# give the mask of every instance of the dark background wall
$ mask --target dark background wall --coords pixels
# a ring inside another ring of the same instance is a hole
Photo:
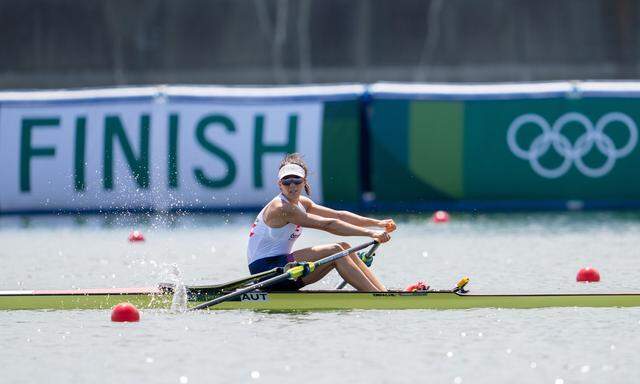
[[[638,79],[640,72],[640,1],[629,0],[273,0],[1,0],[0,5],[0,88],[37,88],[172,83],[265,84],[395,81],[519,81],[569,79]]]

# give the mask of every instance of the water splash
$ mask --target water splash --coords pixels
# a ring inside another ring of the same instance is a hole
[[[180,284],[176,284],[172,300],[171,311],[176,312],[186,312],[187,308],[187,294],[186,287],[181,282]]]
[[[167,270],[167,275],[169,279],[174,285],[174,292],[171,306],[170,310],[173,312],[179,312],[181,313],[187,311],[187,291],[182,278],[182,274],[179,268],[176,264],[171,264]]]

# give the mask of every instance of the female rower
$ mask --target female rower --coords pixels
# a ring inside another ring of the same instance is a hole
[[[308,168],[298,153],[287,155],[280,164],[278,175],[278,185],[281,193],[269,202],[258,215],[251,227],[247,254],[250,272],[254,274],[278,267],[283,267],[290,262],[312,262],[349,248],[350,244],[343,242],[316,246],[292,251],[294,243],[301,234],[303,227],[318,229],[340,236],[368,236],[383,244],[390,239],[389,232],[396,230],[396,225],[392,219],[380,220],[360,216],[347,211],[336,211],[313,202],[309,197],[301,196],[302,189],[310,197],[311,189],[307,180]],[[350,254],[333,262],[317,268],[312,273],[295,281],[288,280],[271,287],[270,290],[295,291],[304,286],[318,281],[335,268],[344,280],[359,291],[386,291],[385,287],[357,255]],[[378,227],[384,230],[373,230],[367,227]]]

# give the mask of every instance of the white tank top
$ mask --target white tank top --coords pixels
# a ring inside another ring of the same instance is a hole
[[[249,240],[247,254],[248,265],[259,259],[274,256],[290,254],[295,242],[302,232],[302,227],[296,224],[288,223],[284,226],[279,228],[272,228],[265,223],[263,217],[264,212],[268,204],[260,212],[251,227],[249,235]],[[279,198],[288,203],[289,201],[284,195],[280,194],[275,198]],[[298,201],[298,207],[306,212],[304,206]]]

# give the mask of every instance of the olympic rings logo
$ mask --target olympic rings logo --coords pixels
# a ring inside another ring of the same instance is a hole
[[[601,177],[609,173],[615,165],[616,160],[630,154],[636,146],[638,139],[638,130],[634,121],[624,113],[618,112],[610,112],[600,118],[595,125],[584,115],[576,112],[568,112],[561,116],[552,126],[542,117],[536,114],[525,114],[518,117],[510,124],[507,134],[507,141],[510,149],[514,155],[521,159],[528,160],[533,170],[541,176],[552,179],[560,177],[568,172],[573,163],[583,175],[594,178]],[[604,131],[607,126],[615,122],[622,123],[629,132],[628,142],[618,149],[614,142]],[[518,132],[525,124],[533,124],[542,131],[532,142],[528,149],[522,148],[517,141]],[[583,157],[593,149],[594,145],[607,158],[602,166],[592,167],[585,164]],[[554,168],[547,168],[540,163],[540,158],[545,155],[551,147],[564,159],[560,165]],[[579,123],[585,132],[573,143],[561,133],[563,129],[568,123]]]

